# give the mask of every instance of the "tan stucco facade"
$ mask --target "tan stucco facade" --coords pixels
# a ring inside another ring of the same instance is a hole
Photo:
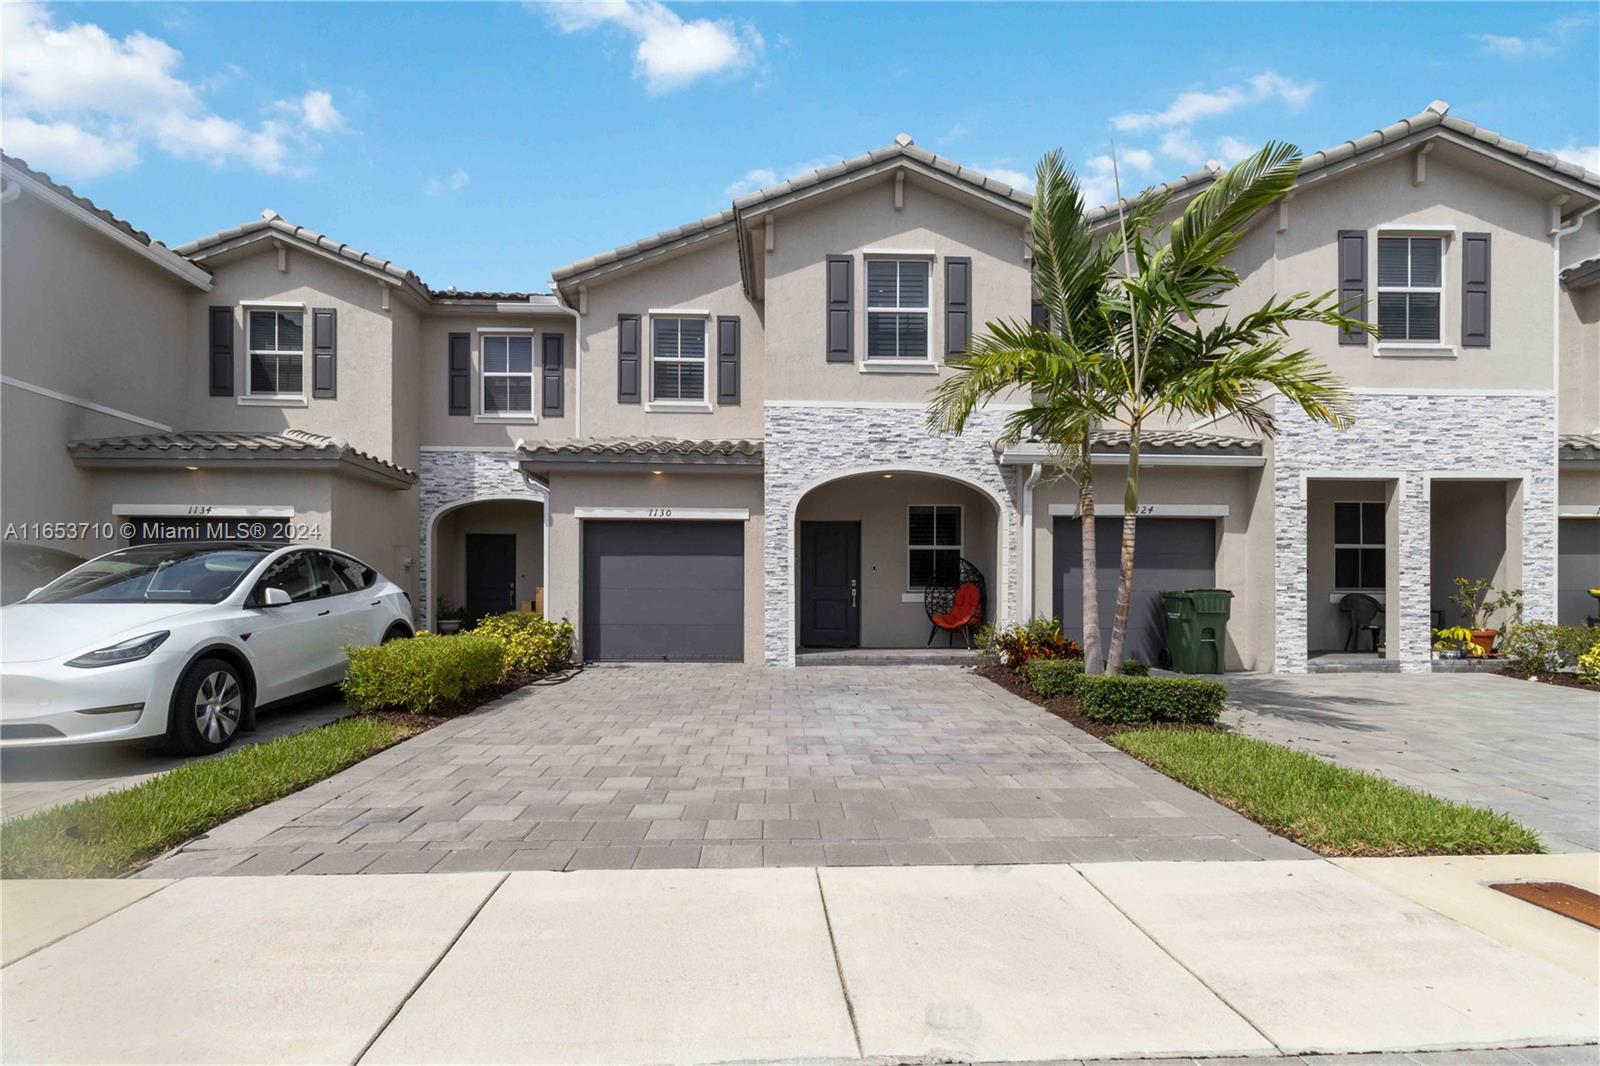
[[[544,509],[541,503],[506,500],[487,500],[454,509],[440,516],[433,545],[434,557],[435,595],[459,607],[467,603],[467,536],[476,534],[507,535],[515,537],[515,603],[535,604],[544,580]]]

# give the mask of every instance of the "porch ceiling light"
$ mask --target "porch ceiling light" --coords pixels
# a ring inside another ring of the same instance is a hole
[[[889,479],[895,476],[891,473],[885,473],[882,475],[884,479]]]
[[[653,470],[651,474],[659,476],[664,474],[664,470]]]
[[[188,471],[198,471],[198,466],[192,465],[188,465],[184,468]]]

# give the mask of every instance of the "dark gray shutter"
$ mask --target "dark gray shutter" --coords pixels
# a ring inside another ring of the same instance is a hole
[[[1369,321],[1367,313],[1366,262],[1367,234],[1362,230],[1340,230],[1338,234],[1338,296],[1341,310],[1354,317]],[[1340,345],[1366,345],[1367,331],[1341,329],[1339,339]]]
[[[1030,308],[1030,323],[1036,329],[1048,330],[1050,325],[1048,308],[1042,301],[1033,301]]]
[[[543,390],[542,405],[542,415],[559,418],[564,412],[564,336],[558,333],[541,334],[541,357]]]
[[[1463,263],[1462,316],[1462,333],[1461,342],[1463,347],[1488,347],[1490,343],[1491,307],[1490,288],[1491,256],[1491,235],[1487,233],[1462,233]]]
[[[740,401],[740,319],[735,316],[722,316],[717,318],[717,350],[717,404],[722,405],[738,405]]]
[[[637,314],[618,314],[617,348],[618,362],[617,374],[618,384],[618,403],[638,404],[641,400],[641,317]]]
[[[313,309],[313,396],[319,398],[336,398],[336,309]]]
[[[945,261],[945,334],[947,355],[960,355],[966,352],[970,340],[971,318],[971,259],[964,257],[948,257]]]
[[[209,348],[209,391],[211,396],[231,396],[234,391],[233,377],[234,373],[233,346],[234,327],[233,308],[225,306],[212,306],[209,310],[210,343]]]
[[[826,361],[831,362],[853,362],[853,261],[850,256],[830,255],[826,257]]]
[[[450,415],[471,415],[471,398],[470,333],[451,333],[448,337],[448,410]]]

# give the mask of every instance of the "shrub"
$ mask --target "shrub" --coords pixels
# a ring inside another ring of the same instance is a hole
[[[1023,669],[1024,676],[1031,689],[1042,698],[1052,698],[1072,694],[1076,679],[1083,675],[1085,667],[1082,659],[1033,659]]]
[[[1141,677],[1148,676],[1150,672],[1150,665],[1142,660],[1134,659],[1124,659],[1120,673],[1125,676],[1136,676]]]
[[[980,632],[980,646],[986,656],[1021,673],[1032,660],[1083,659],[1082,650],[1076,643],[1063,635],[1059,621],[1052,619],[1035,619],[1025,624],[1002,629],[990,629]]]
[[[505,670],[542,673],[567,665],[571,657],[574,629],[569,621],[552,622],[532,612],[510,612],[484,618],[470,632],[497,640],[505,650]]]
[[[357,711],[399,707],[414,713],[424,713],[499,681],[505,672],[506,648],[494,638],[474,633],[446,636],[424,634],[379,645],[346,648],[351,665],[342,686],[346,699]]]
[[[1079,707],[1087,716],[1098,721],[1118,723],[1158,723],[1211,724],[1218,720],[1226,693],[1224,684],[1214,680],[1178,677],[1146,677],[1119,675],[1083,675],[1076,680],[1073,691]]]
[[[1581,655],[1589,649],[1594,640],[1594,633],[1586,627],[1537,622],[1512,624],[1501,636],[1500,652],[1514,670],[1529,673],[1544,673],[1575,669]]]
[[[1579,676],[1586,681],[1595,684],[1600,684],[1600,639],[1597,639],[1588,650],[1579,656],[1577,666]]]

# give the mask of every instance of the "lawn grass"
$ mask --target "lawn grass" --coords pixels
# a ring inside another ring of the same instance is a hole
[[[1134,730],[1109,737],[1109,742],[1171,777],[1324,856],[1393,856],[1540,853],[1544,850],[1536,834],[1507,815],[1441,799],[1393,783],[1376,775],[1344,768],[1287,747],[1219,731],[1181,730]]]
[[[207,759],[193,761],[124,790],[94,796],[0,824],[0,877],[15,878],[111,877],[128,872],[157,855],[233,817],[323,779],[415,733],[418,728],[387,719],[353,717]]]

